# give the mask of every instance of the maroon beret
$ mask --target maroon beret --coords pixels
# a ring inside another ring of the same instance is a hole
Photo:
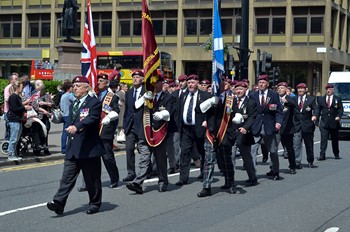
[[[203,80],[199,83],[202,84],[208,84],[209,85],[210,84],[209,80],[205,80],[207,79]]]
[[[297,90],[299,88],[307,88],[307,85],[304,83],[300,83],[296,86]]]
[[[77,76],[73,78],[72,83],[72,84],[77,83],[88,83],[89,85],[89,80],[87,78],[83,76]]]
[[[132,77],[136,75],[144,77],[144,75],[143,71],[139,70],[140,71],[136,71],[132,73]]]
[[[187,77],[187,81],[190,80],[195,80],[199,81],[199,79],[198,75],[194,74],[192,74]]]
[[[334,88],[334,85],[329,83],[328,83],[325,88],[326,89],[330,88]]]
[[[100,78],[106,80],[110,79],[108,78],[108,74],[104,73],[99,73],[97,77],[98,77],[99,80]]]
[[[233,81],[229,78],[225,78],[224,81],[225,82],[229,84],[233,83],[231,82]]]
[[[178,77],[178,81],[186,81],[187,79],[187,75],[183,74]]]
[[[176,87],[176,83],[172,81],[170,82],[169,83],[169,87]]]
[[[239,82],[236,80],[232,80],[234,81],[231,81],[230,85],[233,86],[237,86],[235,85]]]
[[[264,74],[260,75],[259,74],[258,81],[262,80],[269,81],[269,79],[268,75]]]
[[[242,80],[242,81],[236,83],[235,86],[236,87],[241,87],[248,88],[248,84]]]
[[[248,79],[242,79],[242,82],[244,82],[248,84],[250,83]]]
[[[277,86],[281,86],[288,87],[288,84],[285,82],[281,82],[277,84]]]

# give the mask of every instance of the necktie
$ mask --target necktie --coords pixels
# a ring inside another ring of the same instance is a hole
[[[188,123],[191,124],[192,122],[192,116],[193,106],[194,96],[193,98],[194,94],[192,93],[191,92],[191,96],[188,109],[187,114],[187,118],[186,118]]]
[[[133,99],[135,103],[136,100],[137,94],[137,89],[134,89]]]
[[[329,109],[331,105],[330,96],[328,96],[327,105],[328,109]]]
[[[264,92],[261,92],[261,106],[264,106],[265,102]]]
[[[302,110],[303,106],[303,98],[304,97],[300,96],[299,107],[300,110]]]
[[[156,106],[158,94],[155,94],[153,101],[153,107],[155,107]]]
[[[239,97],[237,102],[238,106],[238,109],[240,109],[241,105],[241,99]]]
[[[74,105],[72,109],[72,117],[74,118],[75,117],[77,112],[79,108],[80,102],[80,100],[77,100]]]

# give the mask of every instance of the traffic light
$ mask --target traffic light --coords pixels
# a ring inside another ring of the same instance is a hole
[[[268,73],[269,79],[273,86],[278,83],[280,74],[280,69],[278,66],[277,68],[273,67],[272,70],[268,71]]]
[[[263,56],[262,65],[261,72],[266,72],[266,71],[271,69],[272,67],[272,54],[268,53],[265,51],[263,52]]]

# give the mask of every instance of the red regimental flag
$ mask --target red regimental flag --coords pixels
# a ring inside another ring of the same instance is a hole
[[[142,0],[142,36],[143,58],[144,78],[144,82],[147,90],[153,92],[154,86],[158,78],[157,71],[158,66],[159,68],[160,62],[160,56],[155,37],[154,32],[152,21],[148,8],[147,4],[147,0]]]
[[[94,33],[93,23],[90,0],[88,0],[87,5],[87,13],[85,25],[84,30],[84,34],[82,52],[81,59],[82,71],[82,75],[88,78],[91,87],[96,91],[97,91],[97,73],[96,66],[97,58],[96,47],[96,43]]]

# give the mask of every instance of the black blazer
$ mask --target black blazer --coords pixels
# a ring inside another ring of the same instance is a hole
[[[234,124],[234,128],[236,132],[236,138],[237,144],[238,146],[243,145],[250,145],[254,144],[254,138],[251,129],[252,126],[256,117],[257,111],[257,106],[254,100],[253,100],[246,96],[244,100],[241,104],[241,108],[239,109],[238,110],[237,99],[235,101],[235,113],[239,113],[243,115],[244,121],[242,124]],[[237,128],[243,127],[247,132],[245,135],[239,132]]]
[[[102,128],[100,135],[101,139],[109,140],[113,140],[114,139],[114,135],[118,124],[118,119],[114,121],[112,121],[107,125],[102,125],[101,124]],[[114,95],[110,104],[109,107],[111,107],[111,109],[119,114],[120,113],[119,102],[119,97],[116,95]],[[104,98],[101,102],[102,104],[103,102]],[[105,95],[104,99],[106,97]],[[103,105],[102,108],[104,107]]]
[[[170,114],[171,115],[172,110],[173,112],[174,101],[175,99],[167,92],[161,92],[161,94],[156,103],[152,111],[152,113],[158,112],[163,110],[167,110]],[[163,120],[158,121],[152,120],[153,124],[152,127],[156,130],[157,130],[163,125],[165,121]],[[171,123],[169,121],[168,124],[168,130],[169,132],[173,132],[171,127]]]
[[[195,118],[195,130],[197,138],[204,138],[206,127],[202,126],[203,123],[206,119],[206,114],[202,113],[200,109],[199,105],[206,100],[212,96],[207,92],[203,91],[202,91],[198,89],[197,100],[196,98]],[[180,127],[180,131],[181,133],[181,128],[185,125],[183,119],[184,105],[187,98],[189,94],[188,90],[187,92],[181,95],[180,98],[178,105],[179,109],[178,120]]]
[[[294,124],[293,119],[294,117],[295,107],[297,107],[297,104],[295,100],[295,97],[291,97],[287,95],[286,98],[287,102],[282,105],[282,112],[283,116],[284,116],[282,125],[280,130],[280,134],[284,135],[289,134],[294,134],[295,132]]]
[[[226,114],[225,109],[226,94],[223,103],[219,103],[216,107],[212,106],[206,113],[207,128],[212,135],[216,136],[220,127],[223,117],[224,114]],[[232,108],[233,112],[231,113],[226,132],[221,143],[222,145],[229,146],[233,146],[235,142],[235,129],[232,120],[235,114],[234,110],[235,106],[236,103],[234,101]]]
[[[99,135],[99,127],[101,111],[101,104],[98,99],[93,97],[87,96],[87,97],[79,109],[75,117],[72,116],[72,108],[74,104],[70,105],[70,113],[68,119],[68,125],[74,125],[77,129],[76,134],[72,135],[68,135],[68,139],[66,152],[65,159],[69,160],[73,158],[78,159],[84,159],[98,157],[104,154],[104,150],[103,146],[102,141]]]
[[[316,102],[316,97],[312,96],[306,96],[303,107],[301,111],[300,110],[298,106],[298,100],[299,96],[295,96],[295,101],[297,105],[295,108],[294,113],[294,117],[293,119],[295,128],[295,132],[301,131],[305,133],[313,133],[315,129],[315,123],[311,120],[312,116],[316,116],[319,114],[319,110],[317,105]]]
[[[133,87],[127,91],[125,97],[125,110],[123,126],[124,128],[124,132],[126,135],[130,133],[132,128],[134,128],[134,132],[140,137],[138,138],[144,138],[143,125],[143,107],[141,107],[137,109],[135,107],[135,102],[133,98],[134,91],[134,87]],[[142,85],[141,92],[139,95],[139,98],[143,96],[145,92],[145,89]]]
[[[254,92],[250,95],[250,99],[254,100],[257,106],[257,115],[251,130],[252,130],[253,135],[257,135],[260,134],[262,128],[262,124],[264,124],[264,128],[266,135],[271,135],[275,133],[276,133],[275,126],[276,123],[280,123],[282,125],[283,118],[282,111],[282,106],[280,102],[278,93],[274,91],[269,89],[266,97],[264,106],[260,105],[259,95],[259,91]],[[276,109],[270,109],[270,104],[274,104],[277,106]]]
[[[338,129],[340,125],[339,122],[334,119],[337,117],[341,118],[343,114],[343,106],[341,98],[337,96],[333,95],[333,97],[331,105],[329,109],[328,110],[327,101],[328,96],[323,96],[318,98],[319,114],[320,118],[321,116],[320,123],[320,127],[326,129]]]

